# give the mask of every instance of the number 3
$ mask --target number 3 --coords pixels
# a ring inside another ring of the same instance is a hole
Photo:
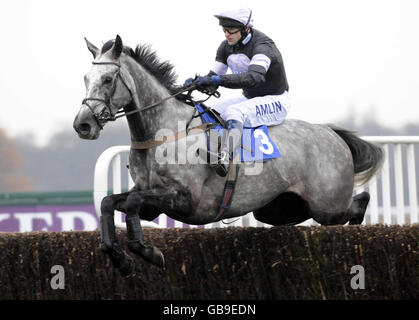
[[[273,153],[274,149],[273,145],[270,142],[267,136],[264,131],[260,129],[256,129],[254,132],[254,138],[256,139],[260,137],[261,137],[260,142],[263,145],[259,147],[259,150],[265,154],[267,154],[269,155]]]

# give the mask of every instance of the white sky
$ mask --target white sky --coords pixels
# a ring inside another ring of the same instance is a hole
[[[212,66],[218,45],[224,38],[214,14],[227,8],[248,7],[253,9],[255,27],[274,39],[283,56],[293,101],[292,117],[312,122],[325,123],[340,119],[350,112],[360,119],[373,117],[384,125],[396,127],[419,120],[419,0],[347,0],[217,1],[184,1],[100,0],[79,1],[15,0],[2,3],[0,9],[1,48],[0,53],[0,128],[5,129],[9,136],[33,134],[39,144],[45,144],[52,134],[64,128],[71,129],[73,120],[85,95],[83,76],[89,69],[92,57],[85,45],[83,36],[98,46],[119,34],[125,44],[133,47],[142,43],[150,43],[163,60],[171,60],[179,77],[179,84],[196,73],[206,74]],[[228,97],[240,91],[222,90],[223,96]]]

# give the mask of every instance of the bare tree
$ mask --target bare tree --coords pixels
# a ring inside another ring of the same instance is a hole
[[[14,141],[8,137],[4,131],[0,129],[0,192],[23,192],[28,191],[32,189],[32,183],[31,178],[22,174],[21,171],[24,165],[24,159]]]

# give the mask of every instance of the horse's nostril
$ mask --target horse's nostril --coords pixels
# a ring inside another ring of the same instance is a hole
[[[87,123],[80,123],[78,127],[78,131],[79,133],[87,135],[90,131],[91,130],[91,126]]]

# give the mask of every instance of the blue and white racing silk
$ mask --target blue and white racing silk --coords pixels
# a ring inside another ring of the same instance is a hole
[[[266,161],[273,158],[282,157],[276,145],[271,139],[266,125],[262,125],[255,127],[244,127],[242,138],[242,142],[243,148],[241,148],[241,162],[262,161]],[[201,114],[201,118],[204,123],[214,123],[217,121],[208,113],[202,113],[206,110],[199,104],[194,105]],[[223,136],[223,127],[220,124],[213,129],[221,136]],[[209,136],[207,133],[207,139],[209,140]],[[207,145],[209,146],[209,141]]]

